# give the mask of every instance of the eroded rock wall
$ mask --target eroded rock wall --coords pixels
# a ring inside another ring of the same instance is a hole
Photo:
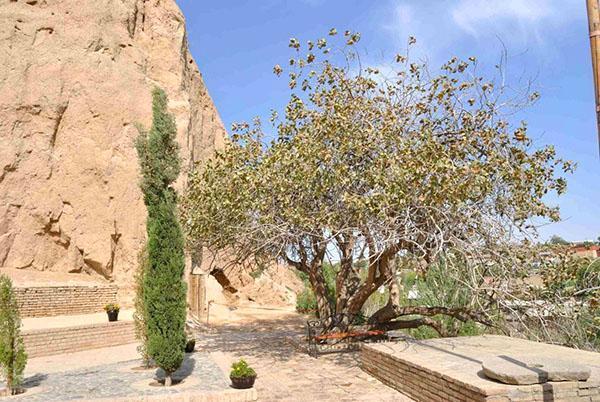
[[[176,116],[184,168],[195,160],[203,160],[224,144],[225,131],[195,62],[188,50],[184,18],[174,0],[0,0],[0,267],[45,271],[86,273],[103,277],[126,287],[130,285],[138,253],[145,240],[145,209],[138,186],[139,171],[134,142],[137,122],[147,127],[151,124],[151,91],[154,85],[162,87],[169,96],[171,110]],[[186,179],[183,172],[179,185]]]

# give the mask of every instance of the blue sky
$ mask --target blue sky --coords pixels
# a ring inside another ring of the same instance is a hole
[[[568,178],[569,187],[566,195],[548,202],[560,204],[563,221],[540,228],[542,240],[558,234],[569,240],[596,239],[600,234],[600,171],[590,55],[584,0],[276,0],[177,0],[186,17],[191,51],[199,65],[209,90],[227,128],[234,122],[251,120],[255,116],[267,116],[270,110],[281,108],[288,99],[289,92],[284,79],[277,79],[271,71],[275,64],[285,64],[290,55],[287,45],[290,37],[306,40],[322,37],[334,26],[340,31],[347,29],[362,32],[361,46],[368,54],[368,63],[378,65],[390,59],[399,50],[405,49],[407,36],[417,36],[417,56],[437,65],[454,55],[465,57],[475,55],[482,64],[492,67],[497,63],[504,48],[508,51],[508,76],[530,78],[543,96],[538,103],[517,117],[529,121],[529,131],[539,144],[550,143],[555,144],[559,155],[579,163],[576,173]]]

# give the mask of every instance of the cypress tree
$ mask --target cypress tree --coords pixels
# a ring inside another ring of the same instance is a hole
[[[151,368],[153,364],[148,352],[147,317],[146,306],[144,300],[144,287],[145,275],[148,269],[148,257],[147,248],[145,247],[138,253],[138,266],[134,277],[135,283],[135,292],[134,305],[135,311],[133,316],[136,336],[140,344],[137,348],[142,360],[142,367]]]
[[[23,379],[23,373],[27,360],[22,337],[20,333],[21,321],[16,298],[11,281],[6,275],[0,275],[0,366],[4,377],[6,381],[6,387],[9,394],[14,395],[17,393]]]
[[[148,341],[147,345],[148,353],[159,367],[165,371],[165,385],[171,385],[171,374],[180,367],[184,357],[186,306],[186,285],[183,280],[184,270],[184,238],[176,215],[177,195],[172,185],[177,178],[180,170],[179,149],[176,139],[176,126],[174,116],[167,111],[168,100],[163,90],[156,88],[153,92],[153,116],[152,127],[148,133],[141,129],[136,144],[141,167],[142,176],[141,187],[148,212],[147,231],[148,266],[143,281],[143,299],[147,315],[146,320]]]

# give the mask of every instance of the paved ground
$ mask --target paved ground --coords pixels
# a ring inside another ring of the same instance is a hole
[[[27,376],[24,383],[27,392],[17,397],[10,397],[13,399],[36,402],[99,399],[109,400],[120,397],[150,395],[167,395],[184,391],[192,393],[226,391],[230,389],[227,379],[208,353],[195,353],[186,356],[183,366],[174,374],[174,378],[180,378],[184,382],[172,388],[150,386],[153,377],[164,378],[164,373],[160,370],[135,370],[139,365],[139,359],[122,362],[80,368],[73,370],[58,372],[49,372],[41,371],[35,374]]]
[[[280,401],[318,401],[322,402],[367,401],[379,402],[386,401],[407,402],[411,399],[386,386],[361,370],[358,366],[356,353],[340,353],[321,356],[317,359],[310,357],[297,346],[302,343],[303,320],[286,318],[281,320],[271,320],[252,325],[234,326],[221,326],[207,330],[201,327],[198,331],[197,349],[212,351],[215,361],[226,370],[233,360],[244,357],[256,370],[259,375],[255,385],[259,396],[259,401],[269,402]]]
[[[83,351],[66,354],[29,358],[25,370],[25,378],[37,375],[64,372],[67,368],[69,371],[133,360],[140,358],[137,349],[138,344],[123,345]]]
[[[225,373],[229,373],[229,365],[235,360],[243,357],[259,372],[256,386],[260,401],[268,402],[281,401],[317,401],[321,402],[368,401],[388,401],[409,402],[409,398],[384,385],[359,369],[356,354],[334,354],[322,356],[317,359],[310,357],[301,349],[304,318],[290,315],[279,318],[272,317],[253,323],[246,322],[207,328],[198,327],[196,348],[199,352],[194,355],[194,375],[187,377],[184,383],[175,388],[191,387],[195,390],[230,389]],[[25,372],[30,389],[27,393],[13,399],[31,401],[55,401],[85,398],[115,398],[120,396],[171,391],[147,387],[154,372],[130,370],[137,362],[136,344],[30,359]],[[189,360],[184,373],[189,370],[191,364]]]

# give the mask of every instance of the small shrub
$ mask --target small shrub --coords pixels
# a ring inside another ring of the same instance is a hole
[[[116,303],[109,303],[104,306],[104,310],[107,312],[119,312],[120,310],[120,306]]]
[[[403,292],[402,298],[405,304],[433,306],[443,306],[459,308],[470,308],[476,299],[474,294],[458,279],[460,276],[455,272],[448,272],[449,267],[440,261],[430,265],[426,275],[419,275],[413,270],[403,270],[400,280],[401,288]],[[470,321],[465,322],[446,316],[438,316],[432,318],[440,323],[445,332],[452,336],[469,336],[480,335],[489,332],[483,325]],[[432,327],[422,326],[418,328],[405,331],[416,339],[427,339],[440,337]],[[413,293],[409,299],[409,292]]]
[[[0,365],[6,381],[6,387],[9,393],[13,395],[17,393],[22,382],[23,378],[23,372],[25,368],[27,360],[22,337],[20,333],[21,321],[16,298],[12,286],[11,280],[6,275],[0,275]]]
[[[316,312],[318,307],[316,297],[311,287],[307,274],[296,270],[297,275],[304,283],[304,288],[302,292],[297,295],[296,304],[296,311],[303,313]],[[328,301],[333,305],[335,302],[336,297],[335,280],[338,268],[338,266],[327,263],[324,263],[322,269],[325,282]]]
[[[544,288],[535,295],[536,299],[552,307],[552,314],[543,321],[537,320],[526,320],[528,336],[534,339],[592,351],[600,351],[600,290],[597,286],[600,282],[600,258],[591,259],[570,254],[566,249],[553,248],[553,258],[539,270],[544,281]]]
[[[252,377],[257,375],[254,369],[250,367],[246,361],[241,359],[237,362],[233,363],[231,367],[232,369],[230,373],[230,377],[235,378],[239,378]]]
[[[305,287],[301,293],[297,295],[296,304],[296,311],[302,313],[306,313],[313,312],[317,310],[317,301],[315,296],[313,292],[309,287]]]

